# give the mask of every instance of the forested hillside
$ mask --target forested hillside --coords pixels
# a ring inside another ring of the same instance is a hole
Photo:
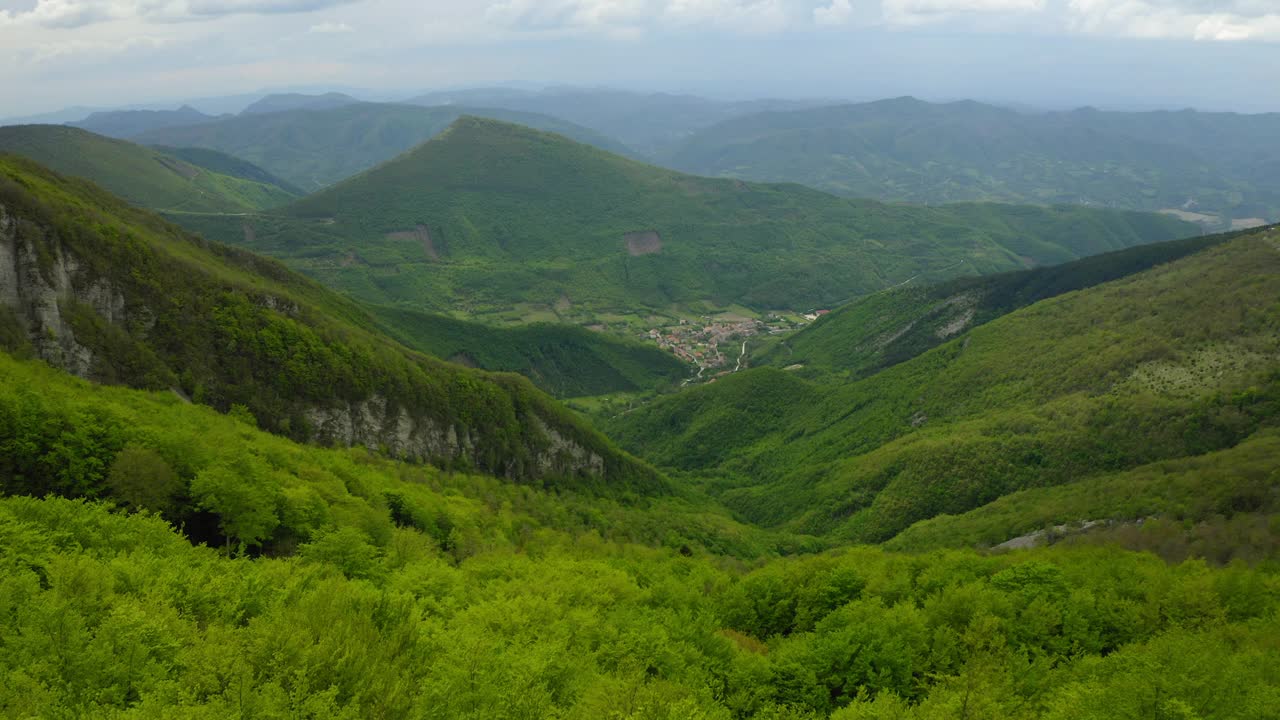
[[[408,346],[450,361],[491,371],[515,372],[530,378],[539,387],[557,397],[592,396],[624,391],[654,390],[660,386],[671,387],[692,374],[689,365],[653,345],[615,337],[576,326],[539,323],[509,328],[498,328],[438,315],[394,308],[375,307],[371,310],[392,335]]]
[[[904,277],[1018,266],[1022,254],[1046,263],[1136,245],[1141,247],[1047,270],[955,281],[980,296],[971,322],[938,346],[911,345],[900,362],[838,352],[856,333],[843,310],[793,338],[811,352],[809,374],[764,366],[679,391],[612,419],[609,430],[670,472],[668,476],[626,453],[522,377],[446,363],[405,346],[532,375],[560,394],[675,380],[673,359],[576,328],[489,329],[400,306],[372,310],[264,258],[196,236],[97,187],[11,155],[0,155],[0,717],[160,718],[818,720],[1147,720],[1154,717],[1258,720],[1280,705],[1280,577],[1276,569],[1280,435],[1280,236],[1275,229],[1147,247],[1187,227],[1153,215],[974,206],[929,210],[847,202],[811,190],[684,177],[521,128],[468,120],[420,151],[273,218],[229,216],[238,240],[311,262],[338,247],[365,262],[396,242],[501,293],[525,292],[512,267],[588,257],[599,236],[564,228],[608,229],[609,252],[635,261],[682,253],[683,234],[719,238],[723,266],[695,265],[690,279],[732,280],[731,253],[773,238],[749,263],[780,247],[817,252],[789,272],[863,267],[877,290]],[[669,205],[686,220],[629,237],[614,234]],[[420,287],[386,272],[369,285],[387,293]],[[893,317],[914,318],[932,301],[911,295]],[[588,264],[576,287],[606,287],[610,279]],[[455,208],[448,226],[415,214]],[[414,192],[377,196],[404,181]]]
[[[1134,274],[1227,241],[1241,234],[1228,233],[1146,245],[1093,256],[1059,265],[993,275],[959,278],[933,285],[915,284],[865,296],[837,309],[753,358],[753,363],[802,370],[805,377],[834,372],[860,377],[912,358],[976,326],[1039,301]]]
[[[1277,191],[1280,138],[1280,114],[1240,115],[1229,113],[1168,112],[1124,113],[1083,109],[1071,112],[1024,113],[968,101],[932,105],[909,97],[868,103],[755,114],[733,118],[700,130],[658,158],[661,163],[689,172],[770,182],[793,181],[842,195],[927,203],[982,201],[1062,203],[1149,210],[1168,209],[1200,214],[1205,222],[1229,230],[1233,220],[1280,220],[1280,195]]]
[[[626,455],[518,376],[481,373],[415,353],[378,332],[378,323],[357,305],[267,260],[192,236],[154,215],[132,208],[87,182],[65,179],[20,158],[0,155],[0,279],[0,335],[9,351],[32,353],[81,376],[108,383],[169,390],[192,401],[226,411],[239,407],[265,429],[293,438],[327,444],[362,445],[445,466],[473,467],[515,479],[583,483],[608,492],[661,487],[656,473]]]
[[[563,304],[584,323],[602,312],[630,313],[677,304],[806,309],[833,304],[919,276],[930,278],[1013,269],[1194,234],[1196,227],[1164,216],[1083,209],[984,205],[924,208],[845,200],[796,186],[751,184],[682,175],[633,161],[558,136],[491,120],[465,117],[441,135],[394,160],[274,213],[247,217],[174,217],[203,234],[281,258],[325,283],[372,302],[441,310],[457,308],[476,316],[523,308],[529,315]]]
[[[324,109],[295,109],[246,114],[188,127],[165,128],[142,134],[137,141],[155,145],[210,148],[247,160],[311,193],[393,158],[441,132],[462,115],[475,115],[496,118],[558,133],[615,152],[628,152],[625,146],[598,133],[558,118],[516,111],[460,106],[429,108],[395,104],[355,103]]]
[[[240,213],[284,204],[295,197],[294,193],[263,178],[246,177],[243,172],[225,173],[226,168],[210,169],[205,162],[184,160],[159,150],[94,134],[81,129],[50,125],[0,126],[0,152],[20,155],[61,173],[89,179],[137,206],[174,212]]]
[[[954,337],[939,347],[862,379],[805,381],[775,369],[753,369],[658,401],[615,418],[606,428],[626,446],[659,464],[701,474],[727,504],[754,522],[862,542],[887,540],[921,519],[971,510],[1012,492],[1110,475],[1155,462],[1228,449],[1275,423],[1280,406],[1280,314],[1280,238],[1271,230],[1242,236],[1185,258],[1121,280],[1039,302]]]

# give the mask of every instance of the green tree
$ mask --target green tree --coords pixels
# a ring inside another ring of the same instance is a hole
[[[191,483],[191,493],[200,508],[218,514],[220,527],[227,538],[227,549],[229,554],[232,538],[237,542],[241,554],[247,546],[260,545],[278,525],[277,503],[279,489],[267,474],[245,459],[240,459],[232,464],[216,464],[198,473]]]
[[[176,497],[183,488],[183,482],[161,455],[152,449],[131,444],[122,449],[116,456],[109,469],[107,483],[112,495],[131,508],[153,510],[170,517],[177,508]]]

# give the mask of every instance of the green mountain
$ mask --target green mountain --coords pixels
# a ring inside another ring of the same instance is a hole
[[[1280,580],[1275,571],[1276,475],[1277,355],[1280,236],[1256,232],[1126,278],[1041,301],[968,331],[963,338],[854,384],[821,386],[773,369],[752,370],[671,398],[705,400],[720,387],[738,394],[713,407],[751,406],[736,431],[804,417],[817,421],[772,448],[814,481],[778,500],[776,516],[811,502],[807,526],[849,522],[822,540],[743,524],[688,483],[666,482],[575,421],[522,379],[443,364],[395,344],[360,307],[264,259],[198,239],[79,180],[66,180],[23,159],[0,155],[0,646],[0,715],[18,717],[169,718],[641,718],[1122,720],[1201,717],[1248,720],[1269,716],[1280,695]],[[845,545],[841,537],[871,537],[875,520],[968,506],[972,483],[1027,488],[969,514],[918,524],[890,541],[914,549],[992,542],[1078,512],[1115,522],[1086,533],[1051,528],[1058,545],[994,554],[970,549],[910,553]],[[390,420],[396,431],[325,449],[280,418],[357,405],[338,426],[364,430]],[[477,444],[444,468],[420,463],[398,438],[417,438],[426,418]],[[880,421],[898,440],[844,464],[823,462]],[[774,482],[762,461],[760,475],[738,489],[707,484],[737,505]],[[874,513],[846,515],[850,498],[867,497],[883,479]],[[601,459],[603,474],[566,477],[587,450]]]
[[[300,446],[164,394],[91,386],[35,362],[19,363],[0,353],[0,596],[3,600],[0,707],[9,716],[134,717],[519,718],[523,717],[804,718],[988,718],[1078,720],[1149,717],[1152,707],[1231,720],[1266,717],[1280,688],[1277,676],[1280,591],[1268,567],[1170,565],[1154,556],[1109,549],[1043,549],[993,556],[970,551],[908,555],[861,547],[791,559],[764,555],[744,541],[705,548],[689,535],[718,540],[746,534],[729,519],[660,499],[642,507],[390,462],[368,454]],[[32,478],[75,478],[100,501],[26,496]]]
[[[305,195],[303,191],[284,180],[247,161],[218,151],[205,148],[182,148],[155,146],[161,152],[213,172],[266,185],[273,185],[297,196]]]
[[[509,328],[499,328],[438,315],[397,308],[374,307],[373,311],[390,334],[408,346],[452,362],[491,371],[519,373],[531,379],[535,385],[557,397],[592,396],[620,392],[653,390],[661,385],[672,386],[690,375],[690,366],[656,347],[575,326],[547,323],[539,323]]]
[[[885,541],[922,519],[971,511],[1017,490],[1054,486],[1121,473],[1152,463],[1229,449],[1277,420],[1280,403],[1276,326],[1280,326],[1280,239],[1272,229],[1235,238],[1190,256],[1117,281],[1043,300],[951,337],[945,344],[862,379],[806,381],[779,369],[754,369],[659,400],[614,419],[605,428],[625,446],[658,464],[701,474],[724,502],[753,522],[853,541]]]
[[[688,176],[632,161],[555,135],[490,120],[465,117],[440,136],[389,162],[267,216],[177,218],[193,230],[280,258],[331,286],[378,304],[404,303],[423,309],[461,309],[474,315],[522,312],[529,317],[556,307],[556,316],[591,323],[598,314],[705,305],[800,309],[827,306],[918,277],[939,278],[962,273],[987,273],[1047,263],[1195,233],[1194,226],[1162,216],[1067,207],[1045,208],[989,205],[924,208],[846,200],[792,185],[761,185]]]
[[[99,381],[167,391],[190,401],[253,418],[264,429],[302,441],[379,448],[394,455],[530,481],[572,483],[612,492],[661,488],[663,482],[654,472],[627,456],[518,376],[478,372],[412,352],[379,332],[378,323],[356,304],[292,273],[276,263],[189,235],[151,214],[133,209],[86,182],[64,179],[14,155],[0,160],[0,257],[0,325],[8,350],[37,356],[78,375]]]
[[[173,212],[241,213],[280,205],[296,197],[290,191],[266,182],[209,169],[158,150],[68,127],[48,125],[0,127],[0,151],[25,156],[60,173],[90,179],[115,194],[138,206]]]
[[[189,106],[183,106],[175,110],[133,110],[96,112],[81,120],[65,124],[80,128],[99,135],[123,139],[129,139],[147,131],[167,127],[188,126],[216,120],[215,116],[205,114]]]
[[[941,104],[902,98],[863,104],[758,114],[730,119],[699,131],[658,159],[666,165],[690,172],[762,181],[794,181],[841,195],[927,203],[986,201],[1087,204],[1097,206],[1186,212],[1216,229],[1232,229],[1232,224],[1280,219],[1279,164],[1280,115],[1181,112],[1115,113],[1086,110],[1064,113],[1026,114],[969,101]]]
[[[248,114],[186,128],[169,128],[143,134],[138,141],[154,145],[211,148],[251,162],[297,186],[312,191],[326,187],[394,157],[440,133],[459,117],[468,114],[492,117],[563,134],[612,151],[627,153],[626,148],[598,133],[557,118],[500,109],[489,110],[465,107],[422,108],[408,105],[356,103],[325,110],[301,110]]]
[[[605,88],[588,88],[561,86],[532,91],[503,88],[473,88],[429,93],[404,101],[409,104],[431,107],[450,106],[497,108],[557,117],[617,139],[646,158],[661,157],[664,151],[698,130],[732,118],[761,112],[801,109],[818,103],[788,100],[719,101],[696,96],[664,93],[642,93]]]
[[[860,377],[912,358],[979,325],[1035,302],[1117,279],[1228,241],[1238,234],[1221,234],[1140,246],[1094,256],[1059,265],[977,277],[965,277],[933,285],[896,288],[862,297],[828,314],[750,360],[754,364],[803,370],[806,376],[834,372]]]

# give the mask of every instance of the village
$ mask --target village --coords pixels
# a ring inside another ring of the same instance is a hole
[[[680,319],[677,323],[649,329],[645,336],[659,346],[698,368],[697,379],[714,379],[745,367],[746,343],[753,337],[791,332],[827,313],[827,310],[817,310],[802,315],[789,317],[773,313],[766,314],[762,319],[751,318],[730,314],[715,316],[704,316],[696,320]]]

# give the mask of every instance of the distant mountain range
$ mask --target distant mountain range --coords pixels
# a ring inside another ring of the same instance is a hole
[[[1193,225],[1159,215],[1083,209],[980,205],[922,208],[843,199],[794,185],[768,185],[694,177],[650,166],[556,135],[492,120],[470,117],[457,120],[446,132],[395,159],[274,212],[250,217],[174,216],[176,220],[213,237],[280,257],[327,283],[379,304],[410,303],[422,309],[461,309],[473,315],[560,306],[559,315],[593,323],[596,314],[705,303],[770,308],[820,308],[921,275],[940,278],[960,273],[989,272],[1069,260],[1083,255],[1196,233]]]
[[[1174,211],[1218,229],[1280,217],[1280,115],[1180,112],[1114,113],[1089,109],[1054,113],[1024,113],[969,101],[935,105],[908,97],[871,103],[756,114],[734,118],[701,130],[655,157],[664,164],[690,172],[763,181],[791,181],[848,196],[929,203],[987,200]]]
[[[326,187],[392,158],[429,139],[465,114],[492,117],[558,133],[617,152],[629,153],[626,147],[593,131],[561,119],[515,111],[461,107],[424,108],[410,105],[355,103],[327,109],[289,110],[244,114],[201,125],[160,129],[138,135],[136,141],[146,144],[208,148],[243,158],[310,192]]]
[[[185,106],[173,111],[132,110],[126,111],[95,112],[82,120],[66,124],[105,136],[126,139],[132,138],[148,131],[169,127],[195,125],[216,120],[215,116],[207,115],[189,106]]]

